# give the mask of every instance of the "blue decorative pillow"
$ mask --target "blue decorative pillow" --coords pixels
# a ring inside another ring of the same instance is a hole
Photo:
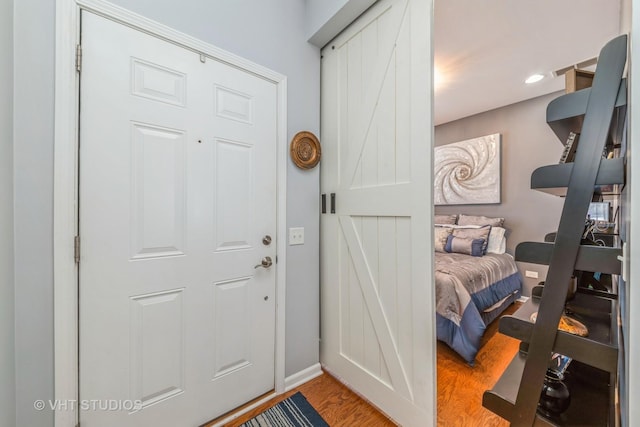
[[[457,237],[453,235],[449,235],[446,242],[445,250],[450,253],[458,253],[470,255],[478,257],[482,256],[484,254],[485,240],[483,239],[476,239],[465,237]]]

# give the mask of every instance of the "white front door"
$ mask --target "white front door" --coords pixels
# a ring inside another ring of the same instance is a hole
[[[80,407],[81,426],[193,426],[206,422],[274,388],[276,217],[276,87],[273,82],[199,54],[85,11],[82,15],[83,61],[81,79],[79,206],[81,248],[80,275],[80,400],[89,409]]]
[[[321,358],[323,365],[405,427],[434,425],[435,347],[432,234],[432,166],[430,3],[426,0],[381,0],[322,50],[322,130],[323,151],[321,187],[327,198],[327,212],[321,216],[322,277],[321,286],[322,327]],[[335,194],[335,214],[331,213],[331,193]]]

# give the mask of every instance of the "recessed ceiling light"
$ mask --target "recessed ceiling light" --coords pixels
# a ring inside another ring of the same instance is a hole
[[[526,84],[530,84],[535,83],[543,79],[544,77],[544,75],[540,74],[534,74],[530,76],[529,76],[525,81]]]

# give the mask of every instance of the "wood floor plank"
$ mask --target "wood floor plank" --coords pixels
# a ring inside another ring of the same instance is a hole
[[[483,340],[483,345],[477,356],[475,365],[471,367],[461,357],[442,342],[437,343],[437,386],[438,391],[437,406],[437,418],[439,426],[479,427],[507,427],[509,423],[482,406],[482,395],[485,390],[491,389],[518,350],[519,341],[498,333],[498,319],[487,327]],[[508,308],[503,314],[512,314],[521,305],[517,303]]]
[[[309,402],[331,427],[373,426],[378,427],[392,427],[396,425],[371,405],[327,373],[323,373],[322,375],[278,397],[243,415],[237,419],[225,425],[225,427],[237,427],[269,408],[299,391],[303,394]]]
[[[456,353],[443,343],[437,342],[437,383],[438,387],[437,408],[437,425],[443,427],[507,427],[510,423],[482,407],[482,393],[493,386],[518,350],[519,341],[498,333],[498,320],[487,327],[483,340],[483,345],[477,356],[475,365],[471,367]],[[391,427],[397,425],[378,410],[327,373],[322,375],[298,387],[267,402],[229,423],[224,427],[237,427],[269,408],[299,391],[328,423],[332,427]],[[521,305],[517,303],[507,309],[504,314],[511,314]]]

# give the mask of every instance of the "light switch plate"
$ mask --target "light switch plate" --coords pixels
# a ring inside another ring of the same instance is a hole
[[[289,229],[289,245],[300,245],[304,244],[304,228],[302,227],[294,227]]]

